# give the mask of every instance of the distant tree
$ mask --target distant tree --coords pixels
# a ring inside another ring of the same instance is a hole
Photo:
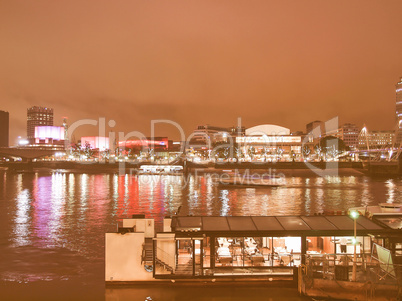
[[[87,158],[91,158],[93,155],[93,151],[89,142],[87,141],[86,140],[85,144],[83,152],[84,152],[84,153]]]
[[[229,153],[230,151],[229,147],[221,147],[216,150],[216,154],[218,158],[227,159],[229,157]]]
[[[256,152],[254,147],[252,146],[250,147],[249,147],[248,151],[248,155],[249,155],[251,159],[253,159]]]
[[[241,149],[238,145],[235,145],[234,148],[234,157],[237,159],[244,158],[244,155]]]
[[[322,161],[323,159],[323,155],[324,155],[322,147],[318,144],[317,143],[314,147],[314,152],[317,156],[318,159]]]
[[[279,148],[276,148],[276,153],[278,160],[280,160],[284,151],[281,147],[277,147]]]
[[[229,144],[226,143],[221,141],[214,144],[214,147],[212,151],[214,156],[218,158],[227,159],[229,156],[230,152],[230,148]]]
[[[303,147],[303,156],[304,158],[308,158],[311,152],[311,150],[309,146],[305,145]]]
[[[110,150],[105,150],[100,152],[100,157],[104,160],[109,159],[110,154]]]
[[[267,159],[267,157],[270,153],[270,151],[268,147],[264,147],[262,153],[263,151],[264,161],[268,160]]]
[[[348,145],[347,147],[343,140],[333,136],[326,136],[320,140],[319,145],[321,148],[323,153],[334,153],[339,154],[348,150],[349,150]]]
[[[296,155],[294,151],[292,149],[290,152],[290,157],[293,162],[295,161],[295,157]]]

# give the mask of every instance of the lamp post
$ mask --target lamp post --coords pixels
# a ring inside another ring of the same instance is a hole
[[[353,241],[354,247],[353,266],[352,273],[352,281],[356,281],[356,272],[357,268],[356,259],[356,246],[357,242],[356,235],[356,230],[357,226],[356,225],[356,221],[359,216],[359,213],[356,211],[352,211],[350,214],[354,221],[354,237]]]

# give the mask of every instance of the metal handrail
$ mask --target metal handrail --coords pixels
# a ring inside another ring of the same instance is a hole
[[[320,277],[318,278],[326,277],[330,279],[336,280],[336,269],[339,267],[347,268],[347,273],[349,274],[353,256],[353,254],[341,253],[343,254],[304,254],[307,272],[303,275],[309,278],[313,278]],[[366,282],[368,281],[378,283],[402,283],[402,264],[398,264],[392,263],[390,264],[372,261],[374,258],[366,254],[361,254],[362,261],[356,262],[360,272],[357,282]],[[348,260],[341,262],[340,257],[346,257]]]
[[[160,261],[167,266],[171,268],[173,272],[175,271],[177,264],[177,259],[175,255],[172,255],[167,252],[159,247],[157,245],[155,255],[155,259]],[[175,259],[174,260],[173,265],[170,264],[171,258]],[[161,254],[161,256],[158,255]]]

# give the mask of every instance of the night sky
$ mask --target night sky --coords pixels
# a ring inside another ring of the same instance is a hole
[[[199,124],[233,126],[241,116],[243,125],[248,127],[269,122],[287,127],[292,131],[305,130],[305,124],[314,120],[327,120],[338,115],[341,122],[366,123],[369,129],[393,129],[395,121],[395,86],[402,74],[402,0],[299,0],[251,1],[223,0],[175,1],[171,0],[79,1],[17,1],[0,1],[0,110],[10,111],[10,144],[14,145],[17,135],[26,136],[26,108],[35,105],[52,107],[55,111],[55,125],[61,125],[63,115],[67,116],[70,124],[79,119],[104,117],[117,121],[115,129],[126,132],[137,130],[149,136],[151,119],[170,119],[181,124],[187,135]],[[160,127],[157,135],[178,136],[174,127]],[[77,132],[77,136],[97,133],[92,126]]]

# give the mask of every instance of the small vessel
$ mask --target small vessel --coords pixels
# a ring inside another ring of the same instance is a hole
[[[138,171],[139,174],[175,174],[183,172],[183,166],[177,165],[141,165]]]
[[[371,206],[359,207],[351,208],[349,209],[349,213],[352,211],[358,211],[361,215],[368,216],[373,217],[371,216],[392,215],[401,215],[402,217],[402,204],[400,203],[380,203],[376,206]]]
[[[402,204],[390,203],[381,203],[379,204],[380,210],[384,213],[401,213],[402,215]]]

